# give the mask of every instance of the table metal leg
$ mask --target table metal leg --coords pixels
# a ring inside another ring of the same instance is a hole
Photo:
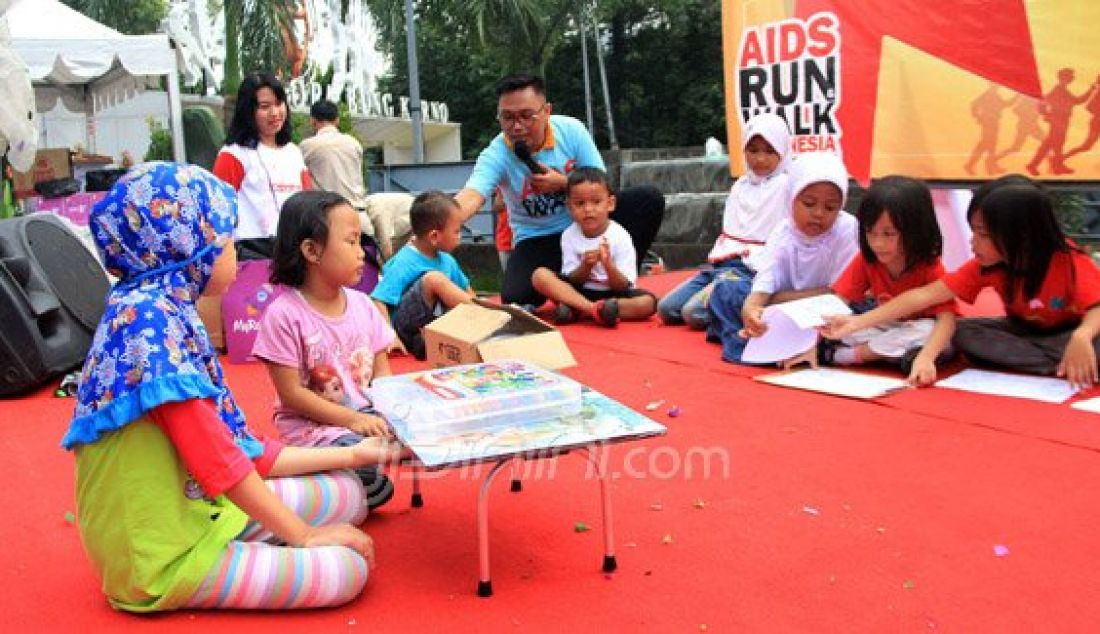
[[[488,495],[491,484],[495,477],[505,465],[511,463],[513,460],[501,460],[492,467],[483,481],[478,498],[478,519],[479,561],[480,566],[477,593],[479,597],[492,597],[492,590],[489,553],[488,520]]]
[[[420,472],[421,468],[419,464],[415,464],[411,467],[412,471],[412,486],[411,507],[415,508],[419,508],[423,507],[423,499],[420,486]]]
[[[617,570],[617,562],[614,552],[614,544],[612,518],[612,509],[608,476],[605,465],[598,452],[598,447],[586,447],[581,450],[595,469],[600,482],[601,496],[601,504],[604,534],[605,550],[602,567],[603,572],[609,573]]]
[[[519,465],[522,464],[522,458],[517,458],[512,460],[511,469],[511,477],[510,492],[522,492],[522,482],[520,478],[520,474]]]

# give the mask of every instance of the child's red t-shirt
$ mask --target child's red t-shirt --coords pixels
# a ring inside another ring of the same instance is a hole
[[[263,454],[251,461],[235,443],[224,423],[219,419],[215,404],[210,399],[189,399],[184,401],[167,403],[158,406],[149,412],[150,418],[160,427],[173,443],[184,465],[207,495],[214,497],[223,493],[240,482],[254,469],[264,476],[268,474],[284,444],[265,438],[261,439],[264,446]]]
[[[1088,255],[1073,248],[1070,252],[1056,252],[1053,256],[1037,296],[1028,298],[1019,287],[1011,304],[1007,300],[1007,275],[1001,266],[983,268],[976,259],[971,259],[956,271],[945,276],[942,280],[959,299],[972,303],[982,288],[992,286],[1005,302],[1007,314],[1039,329],[1048,330],[1075,326],[1089,309],[1100,304],[1100,270]]]
[[[870,297],[876,300],[879,306],[909,290],[920,287],[940,279],[944,276],[945,270],[939,258],[931,263],[919,264],[904,272],[897,279],[893,278],[881,262],[869,263],[862,254],[857,254],[848,267],[833,285],[833,292],[850,303],[858,302]],[[945,311],[956,312],[955,302],[952,300],[926,308],[908,318],[933,318],[938,314]]]

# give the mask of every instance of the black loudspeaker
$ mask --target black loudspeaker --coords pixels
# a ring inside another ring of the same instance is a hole
[[[103,268],[81,241],[55,216],[43,213],[0,221],[0,396],[14,395],[28,390],[82,363],[104,309],[109,283]]]
[[[68,196],[77,193],[82,189],[79,181],[73,178],[63,178],[39,182],[34,185],[34,190],[44,198],[55,198]]]
[[[110,190],[117,180],[127,172],[127,169],[111,169],[89,170],[85,175],[85,191],[90,192],[105,192]]]

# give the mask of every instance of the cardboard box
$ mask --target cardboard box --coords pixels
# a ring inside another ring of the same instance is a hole
[[[41,149],[37,151],[33,166],[28,172],[14,172],[13,176],[15,196],[21,200],[38,194],[33,188],[36,183],[52,180],[71,177],[73,173],[70,152],[67,148],[59,148],[55,149]]]
[[[423,331],[428,362],[435,367],[507,359],[521,359],[552,370],[575,366],[576,362],[559,331],[549,324],[516,307],[475,299],[474,303],[460,304],[426,326]]]

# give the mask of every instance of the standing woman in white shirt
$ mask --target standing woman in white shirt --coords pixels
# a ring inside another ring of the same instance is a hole
[[[269,73],[255,72],[247,75],[239,87],[236,104],[225,145],[218,154],[212,172],[237,190],[239,205],[239,221],[233,237],[241,260],[270,258],[279,212],[285,200],[295,193],[313,187],[300,149],[291,140],[291,125],[284,88],[279,80]]]

